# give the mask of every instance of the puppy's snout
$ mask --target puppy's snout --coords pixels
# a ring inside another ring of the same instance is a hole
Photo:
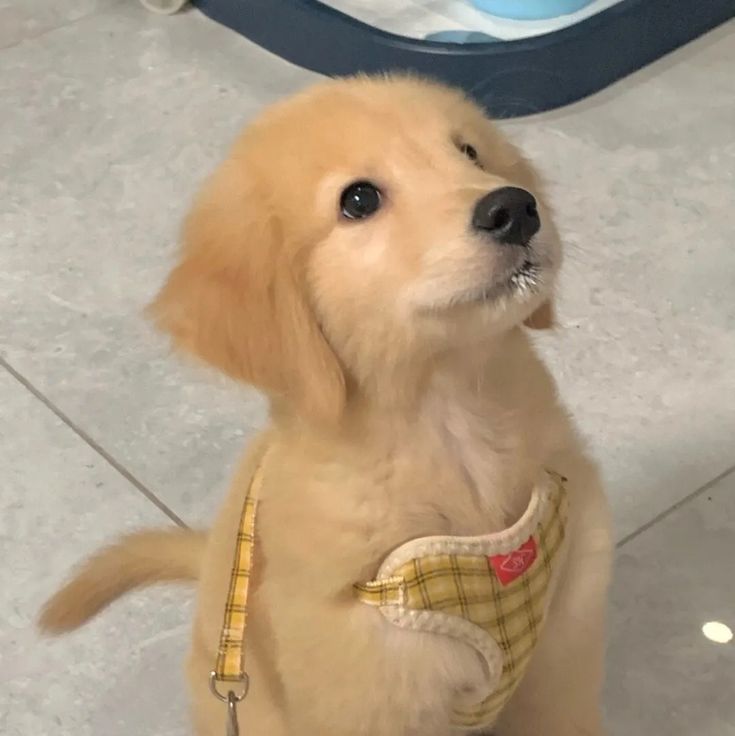
[[[472,227],[476,230],[492,236],[497,242],[510,245],[527,245],[532,236],[536,234],[541,226],[535,198],[526,190],[515,187],[502,187],[488,193],[476,203],[472,218]]]

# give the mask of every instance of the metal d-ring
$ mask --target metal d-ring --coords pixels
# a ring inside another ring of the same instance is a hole
[[[227,694],[221,693],[217,687],[219,680],[216,672],[211,671],[209,681],[210,691],[221,701],[229,704],[231,702],[238,703],[244,700],[248,693],[249,689],[249,679],[248,675],[244,673],[239,681],[242,689],[240,693],[236,693],[232,690],[228,690]]]
[[[227,721],[226,736],[239,736],[240,733],[237,712],[237,704],[246,698],[249,688],[249,677],[244,673],[241,679],[242,692],[236,693],[232,690],[228,690],[227,695],[223,695],[217,688],[217,684],[218,680],[215,672],[210,672],[210,690],[219,700],[227,704]]]

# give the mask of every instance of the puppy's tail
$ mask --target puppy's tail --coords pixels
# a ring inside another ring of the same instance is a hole
[[[73,578],[46,603],[39,618],[39,628],[46,633],[55,635],[77,629],[124,593],[159,582],[198,580],[201,561],[206,540],[206,533],[177,529],[140,532],[124,537],[117,543],[100,551],[85,563]]]

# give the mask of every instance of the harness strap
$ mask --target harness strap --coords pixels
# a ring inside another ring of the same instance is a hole
[[[236,704],[244,699],[248,692],[249,680],[245,667],[246,643],[245,639],[248,614],[248,599],[253,562],[255,542],[255,527],[259,498],[263,480],[263,457],[256,468],[245,498],[240,519],[223,622],[215,665],[210,675],[210,688],[215,696],[228,705],[228,736],[239,733],[236,710]],[[222,692],[218,687],[219,683],[240,684],[239,693],[227,686]]]

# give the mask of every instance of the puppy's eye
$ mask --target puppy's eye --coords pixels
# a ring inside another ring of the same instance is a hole
[[[368,181],[359,181],[350,185],[342,192],[340,201],[341,213],[346,219],[357,220],[366,218],[372,215],[380,208],[382,197],[380,190],[375,185]]]
[[[460,145],[460,150],[467,158],[473,162],[478,163],[478,155],[477,151],[473,146],[469,144],[464,143]]]

